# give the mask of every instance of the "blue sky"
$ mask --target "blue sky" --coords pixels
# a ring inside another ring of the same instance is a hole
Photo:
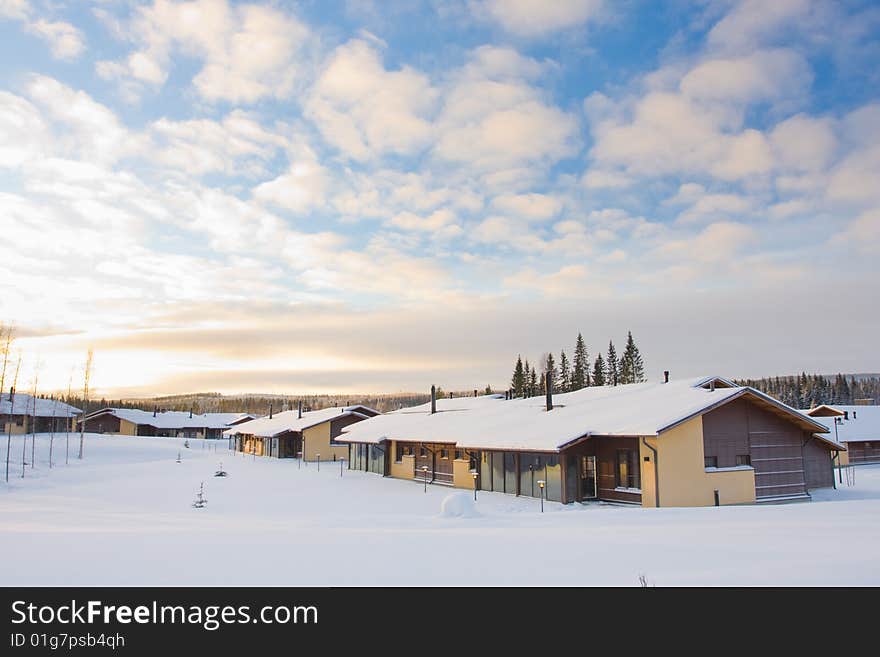
[[[111,395],[218,389],[226,392],[383,391],[504,385],[517,352],[536,360],[547,351],[569,350],[581,330],[593,355],[634,331],[651,375],[714,373],[730,376],[880,370],[876,347],[880,185],[880,9],[869,2],[637,2],[501,0],[302,2],[0,0],[0,207],[4,236],[0,249],[0,319],[17,324],[26,373],[38,371],[45,386],[64,387],[90,344],[96,349],[96,386]]]

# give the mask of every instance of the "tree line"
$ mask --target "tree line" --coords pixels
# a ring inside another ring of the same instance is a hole
[[[751,386],[795,408],[804,409],[824,404],[854,405],[858,402],[874,405],[880,404],[880,377],[838,374],[834,376],[828,376],[803,372],[799,375],[738,380],[738,384]]]
[[[618,357],[614,342],[610,340],[605,357],[600,351],[593,362],[581,333],[578,333],[571,360],[563,349],[560,353],[558,361],[552,352],[542,356],[537,366],[518,355],[511,379],[510,388],[516,397],[531,396],[545,393],[545,383],[549,374],[552,390],[559,392],[570,392],[593,386],[616,385],[642,382],[646,381],[644,361],[630,331],[628,331],[626,343],[623,354]]]

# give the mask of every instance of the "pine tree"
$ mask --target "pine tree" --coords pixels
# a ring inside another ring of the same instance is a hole
[[[609,345],[606,362],[605,385],[617,386],[619,382],[619,362],[616,351],[612,341],[609,341]]]
[[[511,382],[511,388],[513,389],[516,396],[523,396],[524,389],[526,381],[524,368],[521,356],[520,354],[517,359]]]
[[[558,385],[559,375],[553,354],[549,353],[547,356],[545,363],[545,374],[549,375],[551,384],[551,389],[556,390]],[[542,388],[545,388],[545,387],[542,381]],[[546,389],[541,391],[546,393]],[[545,382],[546,378],[544,378]]]
[[[524,381],[523,396],[527,397],[531,396],[533,392],[531,388],[532,383],[532,370],[528,360],[525,360],[524,367]]]
[[[579,390],[590,385],[590,363],[586,347],[581,333],[579,333],[576,342],[571,380],[571,390]]]
[[[533,396],[539,393],[539,385],[537,372],[537,368],[532,367],[529,373],[528,385],[529,391],[529,396]]]
[[[571,389],[571,371],[569,362],[564,350],[560,353],[559,368],[558,387],[560,392],[569,392]]]
[[[606,380],[605,377],[605,364],[601,352],[597,357],[594,365],[592,377],[592,385],[597,386],[605,385]]]
[[[631,383],[639,383],[645,381],[644,372],[644,365],[638,349],[631,334],[628,330],[627,343],[621,361],[619,376],[620,383],[626,384]]]

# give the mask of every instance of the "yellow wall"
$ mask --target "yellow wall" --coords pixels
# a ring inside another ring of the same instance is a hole
[[[839,458],[834,461],[835,466],[841,465],[839,466],[845,466],[849,464],[849,456],[847,451],[841,451],[837,453],[839,454]]]
[[[453,485],[457,488],[464,488],[473,490],[476,482],[470,472],[470,459],[456,459],[453,463]]]
[[[11,426],[11,435],[19,435],[27,433],[29,424],[29,418],[25,416],[23,424],[19,426],[14,422],[6,422],[4,426],[4,432],[8,434],[10,431],[10,424]]]
[[[388,456],[391,460],[390,469],[390,476],[402,479],[412,479],[414,476],[415,455],[403,455],[400,463],[394,461],[397,446],[395,441],[391,441],[391,445]]]
[[[658,450],[660,485],[660,502],[662,507],[687,506],[714,506],[714,490],[718,489],[721,505],[755,503],[755,482],[753,470],[706,472],[704,464],[702,417],[697,417],[664,433],[660,437],[647,438],[648,444]],[[645,447],[640,438],[640,456],[642,480],[642,506],[655,507],[654,460],[653,452]],[[649,463],[643,459],[650,456]]]
[[[348,445],[330,446],[331,419],[303,431],[304,447],[303,446],[304,458],[308,461],[314,461],[318,459],[318,453],[322,461],[333,461],[335,456],[336,460],[348,458]]]
[[[126,420],[120,418],[120,428],[119,435],[137,435],[137,428],[135,424]]]

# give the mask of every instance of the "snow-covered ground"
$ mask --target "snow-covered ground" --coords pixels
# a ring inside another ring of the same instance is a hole
[[[783,505],[658,510],[604,505],[563,505],[547,502],[541,515],[538,500],[480,491],[474,512],[462,499],[440,506],[454,490],[393,479],[346,470],[341,478],[339,463],[299,468],[295,460],[261,459],[229,453],[225,441],[190,440],[188,450],[181,439],[86,436],[84,461],[75,459],[78,436],[70,435],[70,465],[64,465],[64,434],[56,437],[55,468],[48,470],[48,435],[37,436],[37,464],[20,479],[22,437],[13,437],[9,485],[0,484],[0,585],[637,585],[640,573],[657,585],[880,585],[880,466],[858,467],[855,486],[815,493],[814,502]],[[208,505],[200,510],[190,506],[202,481]],[[228,478],[213,477],[221,459]]]

